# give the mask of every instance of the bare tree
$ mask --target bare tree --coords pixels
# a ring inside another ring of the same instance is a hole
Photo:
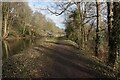
[[[98,0],[96,2],[97,14],[97,21],[96,34],[96,42],[95,51],[95,55],[98,56],[100,48],[100,21],[101,23],[100,19],[101,21],[100,16],[100,1]]]
[[[113,16],[113,10],[112,12],[113,8],[113,4],[111,0],[110,2],[107,2],[107,9],[108,13],[107,17],[108,23],[107,21],[108,27],[108,35],[109,37],[108,46],[110,46],[110,38],[111,30],[113,26],[112,22]]]
[[[120,51],[120,22],[119,24],[120,20],[119,18],[120,18],[119,12],[120,8],[120,2],[113,2],[113,22],[111,22],[111,26],[113,26],[110,32],[110,38],[109,47],[109,51],[108,64],[113,67],[117,69],[119,68],[119,63],[120,65],[119,59],[120,55],[119,57]],[[108,24],[109,26],[110,28],[110,23]]]

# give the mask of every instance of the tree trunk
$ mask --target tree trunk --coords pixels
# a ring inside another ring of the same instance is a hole
[[[78,39],[76,41],[80,49],[82,46],[81,47],[82,44],[81,37],[81,33],[82,29],[81,31],[81,26],[80,24],[78,29],[79,29]],[[79,22],[80,20],[80,16],[81,18],[80,13],[81,13],[80,6],[80,2],[77,2],[77,6],[79,17]]]
[[[107,21],[108,27],[108,44],[109,50],[108,54],[109,52],[108,57],[109,55],[108,59],[108,63],[109,65],[113,63],[110,63],[115,61],[113,60],[112,62],[112,57],[115,55],[112,55],[113,51],[112,48],[113,48],[112,44],[113,46],[112,41],[112,34],[111,36],[112,31],[111,33],[113,25],[112,22],[112,17],[113,19],[112,12],[112,2],[107,2],[107,6],[108,16],[107,14],[108,23]]]
[[[0,42],[2,38],[2,27],[0,27]],[[2,25],[2,18],[3,18],[2,14],[0,14],[0,25]],[[1,6],[0,11],[2,11],[2,2],[0,2],[0,8]]]
[[[10,57],[9,56],[9,49],[8,45],[6,41],[3,41],[4,46],[5,48],[6,58]]]
[[[23,30],[22,34],[25,35],[25,32],[26,28],[24,24],[23,26]]]
[[[3,38],[6,38],[7,36],[7,15],[4,19],[4,29]]]
[[[120,7],[120,2],[114,2],[113,5],[113,25],[112,30],[110,34],[110,47],[108,60],[108,64],[113,67],[117,69],[118,69],[118,68],[120,64],[120,59],[119,61],[120,57],[119,59],[120,55],[119,57],[120,51],[120,13],[119,15]]]
[[[96,41],[95,52],[95,56],[98,56],[100,49],[100,1],[98,0],[96,2],[97,14],[97,21],[96,34]]]
[[[80,34],[80,38],[79,36],[80,40],[79,38],[80,42],[79,46],[82,50],[84,47],[84,28],[83,21],[84,23],[83,18],[83,14],[81,10],[80,2],[77,2],[77,6],[79,15],[79,22],[80,20],[79,24],[80,22],[79,26]]]
[[[107,14],[108,23],[107,21],[108,27],[108,46],[110,46],[110,42],[111,30],[113,26],[112,21],[113,17],[113,13],[112,9],[113,11],[113,6],[112,2],[107,2],[107,6],[108,16]]]

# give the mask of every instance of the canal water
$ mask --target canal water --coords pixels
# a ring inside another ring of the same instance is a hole
[[[14,55],[19,54],[20,54],[20,52],[25,50],[38,44],[38,43],[41,44],[45,41],[46,38],[44,37],[40,38],[34,39],[24,39],[16,40],[6,41],[2,41],[2,60],[6,59]]]

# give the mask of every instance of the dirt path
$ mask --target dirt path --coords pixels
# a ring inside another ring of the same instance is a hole
[[[70,45],[65,44],[59,41],[57,42],[46,42],[46,44],[44,45],[40,45],[40,44],[37,46],[21,53],[13,56],[3,62],[3,77],[14,77],[21,78],[32,77],[37,78],[42,77],[59,78],[94,78],[105,77],[96,71],[91,69],[97,65],[89,59],[85,57],[81,53],[81,56],[79,51],[78,53],[78,49]],[[79,57],[78,55],[79,53]]]

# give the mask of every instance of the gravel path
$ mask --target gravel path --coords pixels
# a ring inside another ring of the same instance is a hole
[[[91,67],[95,67],[95,64],[90,59],[86,58],[82,54],[78,56],[78,54],[80,54],[78,51],[78,49],[70,45],[65,44],[60,42],[54,43],[56,42],[46,42],[46,44],[42,45],[40,44],[35,47],[29,49],[13,56],[3,61],[3,77],[7,77],[7,78],[11,77],[20,78],[38,78],[42,77],[51,78],[95,78],[104,77],[99,73],[92,69]]]

